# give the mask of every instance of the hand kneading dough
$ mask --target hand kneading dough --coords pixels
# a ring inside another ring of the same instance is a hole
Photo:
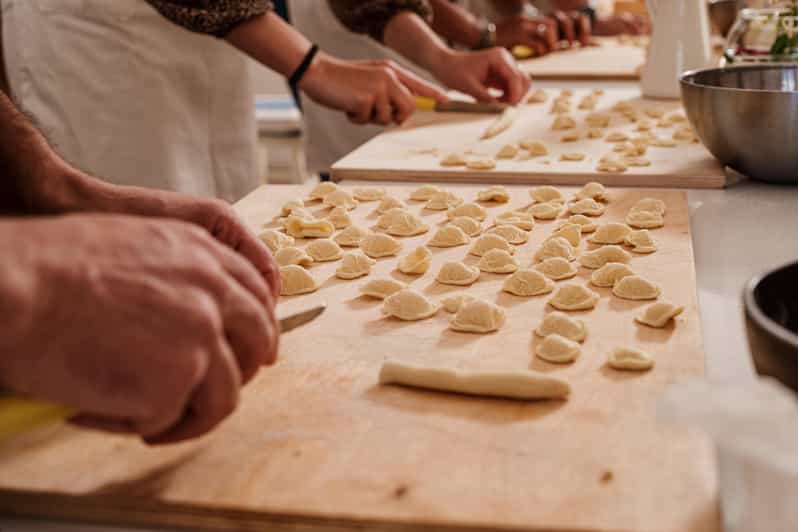
[[[537,203],[528,208],[527,212],[537,219],[548,220],[556,218],[562,211],[563,207],[561,203],[557,202],[547,202],[545,203]]]
[[[307,245],[305,251],[317,262],[326,262],[338,260],[342,257],[343,251],[337,243],[329,239],[319,239]]]
[[[561,228],[569,224],[575,224],[580,226],[580,230],[582,234],[591,233],[595,231],[598,227],[595,221],[587,216],[579,214],[568,216],[568,218],[557,228]]]
[[[593,199],[597,201],[606,201],[608,197],[606,188],[601,183],[595,182],[587,182],[580,190],[576,192],[575,197],[576,200],[589,199]]]
[[[654,303],[645,308],[642,313],[636,316],[635,320],[640,323],[657,328],[663,328],[673,319],[684,311],[684,307],[665,301]]]
[[[296,265],[280,266],[281,290],[281,295],[294,295],[303,294],[316,291],[319,286],[309,272],[300,266]]]
[[[333,225],[335,229],[344,229],[352,225],[352,220],[345,208],[341,207],[334,207],[331,211],[327,218]]]
[[[546,315],[536,330],[534,334],[544,338],[552,334],[556,334],[575,342],[583,342],[587,335],[587,329],[583,321],[573,318],[562,312],[558,311],[554,311]]]
[[[461,286],[473,284],[478,278],[480,274],[479,268],[469,266],[461,262],[448,262],[443,264],[436,278],[437,281],[442,284]]]
[[[389,296],[406,288],[405,284],[393,279],[375,279],[366,283],[360,287],[360,293],[367,296],[379,299],[384,299]]]
[[[482,230],[481,224],[475,219],[465,216],[460,216],[451,220],[448,225],[459,227],[465,234],[471,237],[479,235]]]
[[[419,275],[424,273],[429,269],[431,262],[432,254],[426,246],[419,246],[412,252],[401,259],[398,264],[398,270],[403,273],[408,274]]]
[[[357,207],[358,203],[349,192],[340,189],[332,192],[324,197],[323,202],[326,205],[333,207],[342,207],[348,210],[352,210]]]
[[[655,212],[643,211],[630,211],[627,215],[625,220],[627,224],[634,228],[643,229],[652,229],[664,226],[664,220],[663,216]]]
[[[459,310],[461,306],[468,302],[473,301],[477,298],[473,296],[465,293],[461,293],[448,296],[441,300],[442,305],[444,310],[449,313],[455,313]]]
[[[497,216],[494,220],[494,225],[512,225],[524,231],[531,231],[534,227],[535,224],[533,215],[529,213],[517,211],[507,211]]]
[[[522,148],[527,150],[528,155],[533,157],[540,156],[544,156],[549,154],[549,150],[543,142],[536,140],[525,140],[520,143]]]
[[[608,364],[611,368],[619,370],[638,371],[647,371],[654,367],[654,361],[648,354],[641,350],[627,347],[619,347],[612,351],[608,358]]]
[[[442,191],[432,195],[423,208],[430,210],[447,210],[463,203],[463,199],[450,192]]]
[[[596,201],[588,198],[576,201],[569,206],[569,212],[572,214],[580,214],[590,216],[600,216],[604,213],[605,207]]]
[[[640,229],[642,230],[631,231],[626,237],[624,243],[632,247],[633,252],[644,254],[656,252],[658,248],[650,233],[647,229]]]
[[[276,253],[280,249],[293,246],[295,243],[295,239],[291,237],[273,229],[266,229],[259,234],[259,238],[269,249],[272,253]]]
[[[517,271],[503,282],[502,290],[517,296],[528,297],[546,294],[553,291],[555,286],[554,282],[536,270],[525,269]]]
[[[350,226],[339,233],[333,238],[340,246],[349,247],[359,247],[361,240],[370,233],[366,230],[356,226]]]
[[[300,248],[292,247],[287,247],[285,248],[278,249],[274,256],[275,260],[279,266],[297,265],[306,266],[313,263],[313,258]]]
[[[415,321],[428,318],[436,314],[440,307],[432,302],[422,294],[410,288],[406,288],[385,298],[382,310],[383,313],[400,319],[406,321]]]
[[[559,237],[554,237],[544,241],[541,246],[534,255],[534,262],[541,262],[552,257],[560,257],[569,261],[575,260],[576,256],[573,246],[565,238]]]
[[[571,283],[567,283],[560,286],[548,303],[555,308],[566,311],[587,310],[594,308],[599,299],[599,295],[582,285]]]
[[[323,200],[325,196],[339,189],[338,185],[332,182],[328,181],[326,182],[322,182],[317,185],[313,188],[309,194],[309,198],[312,200]]]
[[[480,221],[484,221],[486,217],[486,209],[477,203],[470,202],[468,203],[464,203],[456,207],[448,209],[446,214],[448,219],[451,220],[457,217],[466,216]]]
[[[616,245],[607,245],[592,251],[583,253],[580,258],[581,265],[587,268],[594,269],[598,269],[610,262],[614,262],[628,264],[631,260],[631,255],[620,247]]]
[[[654,198],[647,197],[638,201],[630,208],[630,212],[641,211],[653,212],[664,216],[666,212],[666,205],[662,200]]]
[[[578,343],[558,334],[549,334],[538,345],[535,352],[538,357],[548,362],[557,363],[569,363],[574,361],[580,355],[581,347]]]
[[[429,226],[417,215],[406,211],[395,212],[397,209],[391,209],[388,213],[394,213],[386,220],[388,224],[384,229],[387,234],[398,236],[412,236],[425,233],[429,230]]]
[[[548,203],[550,202],[565,203],[565,197],[560,190],[551,186],[545,185],[536,187],[530,190],[529,194],[534,203]]]
[[[478,157],[472,157],[467,160],[466,166],[468,169],[479,170],[487,170],[494,169],[496,165],[495,161],[492,157],[484,156]]]
[[[381,199],[376,209],[377,213],[383,214],[394,208],[404,209],[408,208],[406,204],[400,200],[390,196],[386,196]]]
[[[382,234],[373,233],[368,235],[361,240],[360,247],[363,252],[370,257],[377,258],[395,255],[400,251],[402,246],[400,242],[391,236]]]
[[[568,260],[561,257],[550,257],[535,265],[534,269],[554,281],[562,280],[575,277],[579,269]]]
[[[281,209],[281,215],[285,217],[290,216],[294,210],[299,209],[304,209],[304,201],[300,198],[286,202]]]
[[[437,193],[443,192],[439,187],[432,185],[424,185],[414,190],[410,195],[408,199],[415,201],[427,201],[433,197]],[[466,162],[464,160],[463,164]]]
[[[566,239],[573,247],[578,247],[581,241],[581,226],[574,224],[564,224],[552,233],[549,238],[553,238],[560,237]]]
[[[470,237],[459,227],[452,224],[439,228],[427,244],[432,247],[452,247],[464,245],[470,242]]]
[[[381,187],[355,187],[353,190],[353,197],[357,200],[365,202],[377,201],[382,199],[386,194],[386,189]]]
[[[510,244],[519,245],[527,242],[528,236],[526,232],[511,224],[505,224],[501,225],[497,225],[486,231],[486,234],[496,234],[507,240]]]
[[[492,249],[502,249],[511,254],[515,251],[506,239],[496,234],[485,234],[477,239],[472,246],[469,251],[470,254],[480,257]]]
[[[519,150],[517,145],[513,144],[506,144],[496,153],[495,157],[498,159],[510,159],[514,158],[517,154]]]
[[[364,276],[369,274],[372,266],[376,264],[376,261],[360,253],[354,252],[348,252],[343,257],[341,264],[335,273],[338,278],[349,280]]]
[[[456,153],[448,153],[440,160],[439,164],[442,166],[465,166],[467,162],[466,158],[462,154]]]
[[[654,283],[638,275],[632,275],[621,278],[613,287],[613,294],[622,299],[637,300],[641,300],[656,299],[660,294],[660,288]]]
[[[613,262],[608,262],[600,268],[591,273],[590,283],[598,287],[613,287],[621,278],[634,275],[634,271],[626,264]]]
[[[492,186],[487,189],[479,191],[477,197],[478,201],[487,202],[505,203],[509,201],[510,195],[506,188],[500,184],[495,186]]]
[[[478,333],[489,333],[497,330],[504,325],[506,318],[505,312],[501,307],[484,300],[476,299],[462,305],[453,318],[450,323],[450,328],[456,331]]]
[[[331,236],[335,229],[333,223],[327,220],[311,220],[305,219],[292,215],[287,218],[285,228],[287,233],[291,236],[298,238],[326,238]]]
[[[384,362],[378,379],[381,384],[395,384],[426,389],[471,395],[526,400],[566,399],[570,393],[571,387],[566,381],[524,370],[514,371],[474,371],[424,367],[395,362]]]
[[[624,243],[626,238],[633,230],[626,224],[613,222],[601,225],[598,228],[591,237],[590,242],[597,244],[619,244]]]
[[[485,272],[503,274],[515,272],[519,267],[518,261],[506,251],[501,249],[492,249],[483,254],[478,264],[479,269]]]

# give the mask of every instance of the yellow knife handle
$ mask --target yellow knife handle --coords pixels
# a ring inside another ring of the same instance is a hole
[[[60,422],[75,414],[74,410],[64,406],[48,402],[14,396],[0,396],[0,441],[3,441],[21,433],[49,424]]]
[[[415,105],[417,110],[422,110],[431,111],[435,110],[436,104],[435,100],[431,98],[419,96],[415,96]]]

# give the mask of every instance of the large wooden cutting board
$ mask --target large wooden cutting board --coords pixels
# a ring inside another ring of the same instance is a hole
[[[640,70],[646,59],[646,48],[637,43],[641,38],[620,39],[612,37],[595,39],[597,46],[590,46],[552,53],[543,57],[519,61],[519,68],[530,75],[534,79],[579,80],[637,80],[640,76]]]
[[[554,115],[550,114],[551,100],[561,92],[547,89],[549,99],[546,103],[520,106],[521,115],[509,130],[489,140],[479,140],[481,135],[496,118],[492,115],[418,112],[404,125],[380,134],[337,162],[332,168],[332,174],[337,179],[404,181],[426,181],[430,180],[480,183],[488,180],[512,184],[581,184],[591,180],[619,186],[638,186],[692,188],[723,188],[727,182],[723,168],[700,143],[679,142],[676,148],[650,148],[645,156],[653,162],[650,167],[633,167],[620,174],[601,173],[596,170],[599,158],[612,151],[613,145],[601,139],[587,139],[584,119],[590,112],[575,109],[581,98],[590,91],[576,89],[572,98],[574,111],[572,115],[583,140],[567,143],[560,142],[564,131],[550,131]],[[438,163],[442,155],[451,151],[493,155],[504,145],[530,138],[545,141],[550,151],[550,156],[528,159],[498,160],[496,169],[483,171],[456,167],[443,167]],[[618,101],[628,101],[640,109],[659,107],[669,112],[681,110],[679,102],[648,101],[639,99],[639,88],[608,89],[600,99],[596,111],[609,111]],[[636,127],[618,113],[613,113],[608,131],[622,131],[634,136]],[[582,152],[588,156],[582,162],[563,162],[558,159],[564,152]],[[654,128],[653,132],[659,136],[670,138],[676,128]]]
[[[596,311],[578,313],[590,330],[578,362],[558,367],[535,359],[533,330],[546,310],[546,297],[520,298],[498,291],[505,276],[486,274],[467,291],[487,298],[507,309],[508,322],[497,334],[477,335],[449,331],[445,313],[421,322],[408,323],[382,317],[379,302],[359,297],[356,289],[368,279],[345,281],[332,277],[336,262],[310,268],[323,285],[315,294],[283,298],[278,306],[281,316],[325,300],[330,307],[318,320],[282,338],[280,363],[262,371],[244,392],[238,412],[200,442],[150,449],[131,439],[61,427],[26,435],[0,448],[0,513],[42,515],[131,524],[183,525],[191,529],[282,530],[416,530],[422,523],[436,530],[718,531],[713,455],[707,442],[695,434],[655,423],[655,400],[672,382],[701,375],[704,368],[686,199],[683,192],[614,189],[609,209],[601,221],[619,220],[632,203],[646,194],[661,198],[668,204],[667,227],[654,232],[661,251],[632,259],[634,269],[660,283],[667,298],[687,306],[677,326],[657,331],[634,324],[632,317],[644,304],[616,299],[604,288]],[[474,368],[533,369],[570,380],[574,395],[566,402],[526,402],[468,397],[377,385],[378,368],[386,357],[429,364]],[[237,205],[249,224],[258,227],[273,217],[282,203],[309,190],[294,186],[262,187]],[[442,261],[466,257],[467,247],[434,250],[433,268],[417,280],[394,271],[396,259],[381,259],[370,277],[395,276],[436,299],[455,290],[432,281]],[[604,367],[608,350],[625,344],[643,347],[657,359],[657,368],[646,374],[623,374]],[[525,264],[555,223],[540,223],[516,254]],[[373,203],[361,205],[353,214],[360,224],[374,225]],[[515,187],[510,208],[528,203],[527,189]],[[430,237],[426,235],[403,240],[407,252]],[[450,187],[471,200],[478,187]],[[445,215],[424,211],[424,219],[436,226]],[[410,187],[390,187],[395,196],[406,199]],[[489,207],[492,216],[508,206]],[[584,282],[589,272],[581,270],[578,281]]]

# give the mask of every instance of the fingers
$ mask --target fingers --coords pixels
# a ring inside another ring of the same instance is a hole
[[[232,284],[228,295],[221,310],[224,326],[225,337],[238,364],[242,382],[246,383],[254,376],[262,365],[274,363],[277,353],[277,343],[279,335],[279,326],[271,309],[265,309],[258,304],[251,295],[239,286]]]
[[[493,72],[503,83],[505,91],[503,100],[515,104],[525,95],[528,90],[530,82],[528,77],[516,68],[515,64],[508,52],[501,48],[497,58],[491,62],[491,68]]]
[[[577,11],[573,11],[570,15],[574,23],[575,32],[579,41],[582,46],[587,46],[590,42],[592,36],[590,20],[588,16]]]
[[[556,21],[558,25],[559,35],[561,41],[563,40],[570,44],[571,44],[576,40],[573,20],[569,15],[562,11],[556,11],[551,15]]]
[[[392,68],[399,81],[405,86],[412,95],[422,96],[434,99],[438,103],[446,103],[449,99],[444,90],[439,88],[434,85],[423,80],[411,72],[403,68],[394,65]]]
[[[393,91],[393,87],[389,85],[376,94],[375,101],[374,117],[372,121],[381,125],[390,125],[393,121],[393,109],[391,103],[391,99],[388,91]]]
[[[374,98],[370,95],[360,95],[356,100],[354,109],[347,112],[347,116],[352,123],[359,124],[368,124],[373,113],[374,105]]]
[[[558,33],[558,27],[557,22],[549,18],[529,18],[524,20],[524,34],[527,38],[527,42],[521,43],[531,47],[537,51],[541,56],[554,51],[556,48]]]
[[[415,110],[415,101],[412,94],[410,92],[404,85],[397,83],[393,90],[392,100],[393,110],[393,119],[399,124],[403,123],[406,119],[410,117]]]

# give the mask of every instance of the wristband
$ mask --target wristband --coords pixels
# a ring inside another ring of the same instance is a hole
[[[299,65],[289,77],[288,82],[291,87],[296,87],[308,69],[319,49],[318,45],[313,44],[309,51],[308,51]]]
[[[481,32],[480,41],[474,49],[478,50],[490,48],[494,47],[496,44],[496,25],[485,19],[480,20]]]

